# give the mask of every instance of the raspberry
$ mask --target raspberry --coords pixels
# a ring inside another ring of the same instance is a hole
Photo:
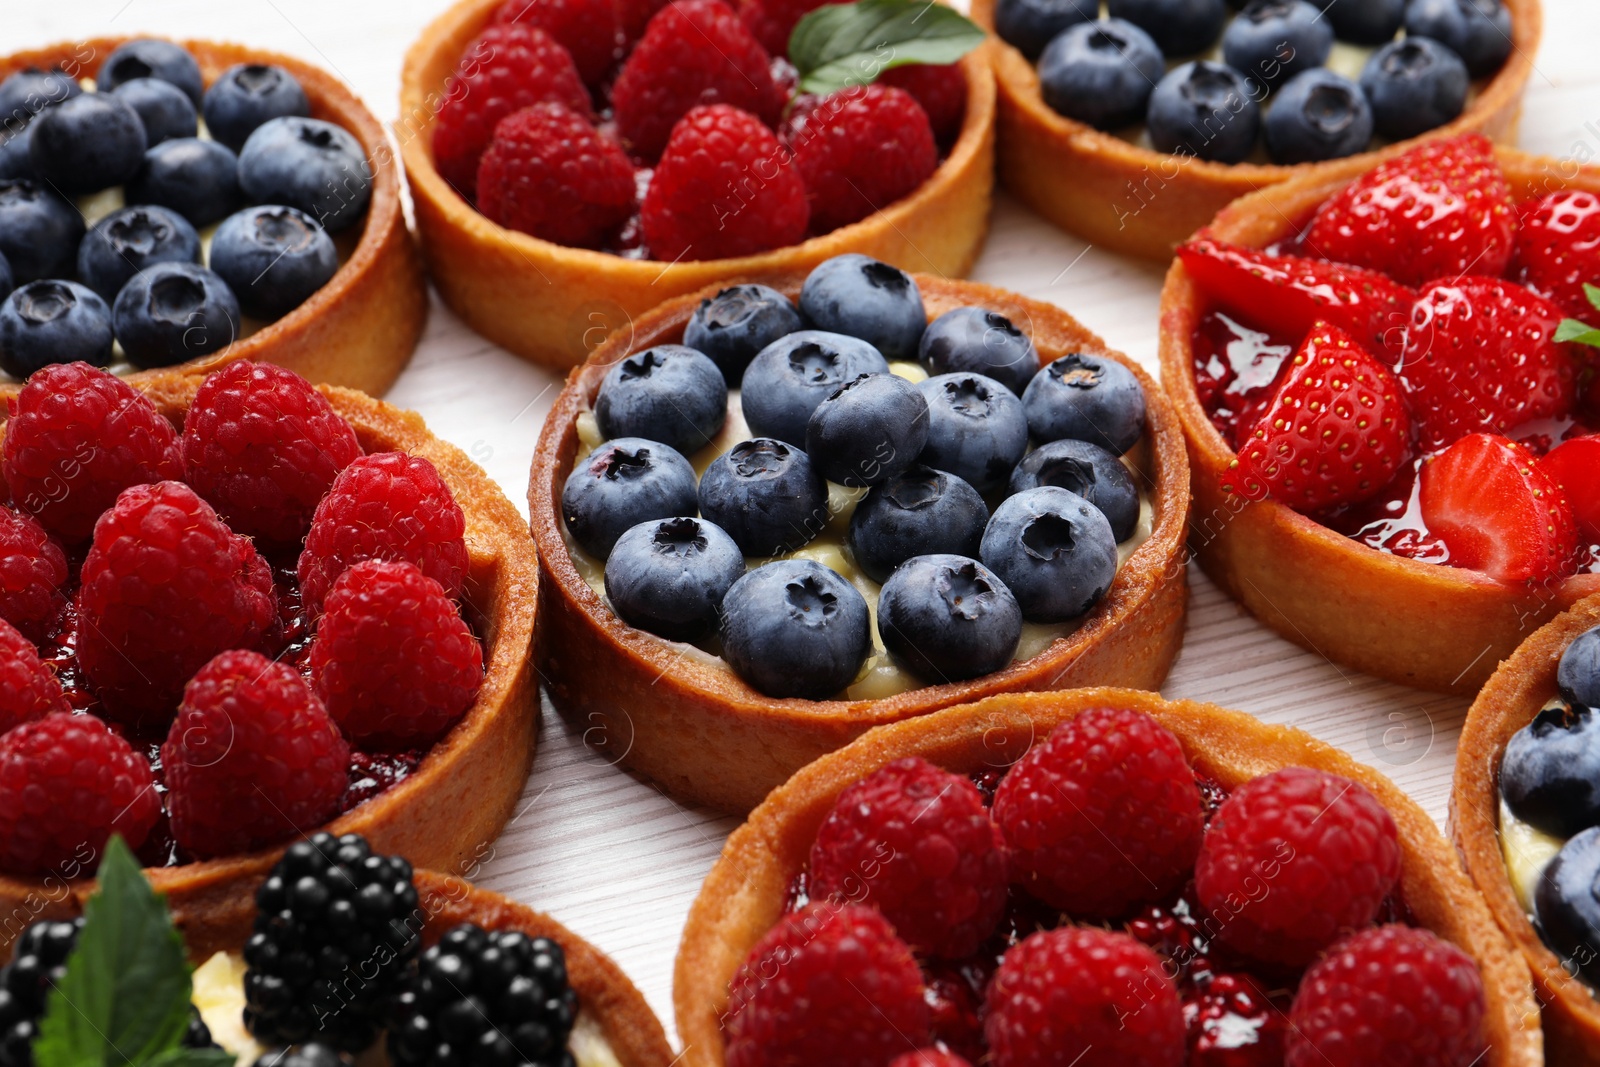
[[[733,258],[797,243],[805,236],[809,212],[804,183],[792,163],[792,155],[757,117],[726,104],[694,108],[677,123],[652,177],[642,208],[643,235],[653,257],[660,260]]]
[[[1004,844],[972,782],[917,758],[898,760],[843,791],[818,831],[810,856],[811,893],[818,899],[850,900],[876,907],[915,951],[949,958],[974,954],[998,925],[1006,905],[1007,875]]]
[[[199,388],[185,421],[183,440],[187,483],[215,507],[234,532],[281,544],[298,544],[304,537],[316,507],[342,469],[362,453],[352,427],[308,381],[288,369],[241,360],[208,376]]]
[[[3,445],[3,472],[17,506],[36,517],[49,532],[73,544],[90,538],[100,515],[112,506],[121,491],[131,486],[182,477],[181,449],[176,431],[146,398],[109,373],[82,362],[48,366],[33,374],[12,403]]]
[[[483,678],[482,648],[438,583],[409,563],[367,560],[350,567],[334,582],[309,655],[315,689],[347,738],[367,751],[394,751],[429,746],[463,716],[475,699]]]
[[[611,93],[620,136],[635,157],[652,162],[660,156],[677,121],[699,104],[725,103],[754,114],[770,126],[776,122],[785,101],[772,78],[769,56],[729,8],[718,0],[676,0],[656,14],[621,70]]]
[[[33,644],[10,624],[0,619],[0,735],[24,723],[33,721],[53,712],[69,712],[71,708],[54,671],[41,660]]]
[[[1092,928],[1066,927],[1032,934],[1007,952],[988,989],[985,1029],[993,1067],[1181,1067],[1187,1058],[1182,1002],[1158,955],[1128,935]]]
[[[161,806],[148,760],[94,716],[58,712],[15,728],[0,738],[0,870],[15,874],[46,874],[70,865],[82,871],[95,867],[111,834],[120,834],[131,848],[138,849],[160,816]]]
[[[794,28],[801,18],[829,0],[745,0],[738,8],[741,19],[764,48],[773,56],[787,56],[790,38]]]
[[[845,89],[795,109],[785,129],[806,186],[811,207],[811,231],[821,235],[864,218],[916,190],[938,167],[938,153],[928,115],[907,91],[877,83]]]
[[[725,1022],[727,1067],[812,1067],[823,1062],[833,1067],[879,1067],[908,1046],[919,1047],[929,1042],[929,1017],[922,977],[910,951],[880,914],[868,907],[818,904],[786,916],[757,943],[730,984],[728,1014]]]
[[[499,122],[491,145],[482,157],[477,176],[478,206],[485,217],[499,225],[571,247],[598,248],[632,216],[636,199],[635,171],[621,148],[595,130],[585,118],[561,104],[544,103],[516,112]]]
[[[889,1067],[972,1067],[968,1060],[954,1053],[934,1048],[927,1048],[899,1056],[890,1062]]]
[[[460,598],[469,560],[464,540],[465,519],[451,492],[429,460],[397,452],[372,454],[359,458],[342,471],[316,511],[298,567],[304,603],[311,617],[320,615],[329,588],[345,569],[368,558],[411,562],[440,584],[450,599]]]
[[[993,807],[994,817],[1012,854],[1012,878],[1034,897],[1078,917],[1109,918],[1176,892],[1187,881],[1200,848],[1203,826],[1200,793],[1178,740],[1151,717],[1131,710],[1093,709],[1056,728],[1049,738],[1025,755],[998,786]]]
[[[613,7],[617,24],[622,35],[624,46],[630,45],[641,37],[654,15],[666,6],[667,0],[614,0]]]
[[[1235,790],[1210,822],[1196,866],[1195,881],[1200,901],[1216,920],[1220,939],[1242,953],[1269,962],[1302,967],[1344,932],[1369,926],[1398,879],[1401,861],[1397,830],[1393,819],[1365,787],[1344,777],[1293,766],[1253,780]]]
[[[490,25],[472,46],[467,49],[446,86],[433,133],[434,160],[440,174],[467,200],[475,200],[479,163],[500,121],[514,112],[541,102],[561,103],[581,115],[591,114],[592,102],[570,54],[544,30],[522,23]]]
[[[1482,1025],[1486,1009],[1485,991],[1478,967],[1468,955],[1425,930],[1395,925],[1363,931],[1339,943],[1305,974],[1290,1011],[1285,1067],[1365,1067],[1376,1064],[1405,1064],[1409,1067],[1463,1067],[1483,1061],[1489,1052]]]
[[[109,716],[135,729],[165,728],[189,678],[212,657],[225,650],[258,646],[277,617],[271,570],[247,538],[232,533],[190,487],[175,481],[127,489],[96,526],[94,541],[81,570],[79,662]]]
[[[938,144],[947,147],[955,142],[965,120],[968,85],[964,70],[959,63],[946,64],[911,64],[890,68],[879,75],[878,83],[902,89],[911,95],[924,108]]]
[[[34,642],[43,641],[65,602],[62,586],[69,580],[70,574],[64,553],[35,519],[8,507],[0,507],[0,616]]]
[[[191,679],[161,751],[173,837],[185,848],[202,858],[244,852],[285,840],[326,822],[337,813],[348,779],[349,748],[332,719],[296,670],[252,651],[229,651],[216,656]]]
[[[598,87],[618,56],[620,44],[616,15],[609,0],[506,0],[493,17],[496,24],[520,23],[543,30],[568,51],[580,76],[590,87]]]

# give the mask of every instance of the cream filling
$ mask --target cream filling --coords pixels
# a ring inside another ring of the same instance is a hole
[[[1567,841],[1545,833],[1518,819],[1502,799],[1499,803],[1499,829],[1501,849],[1509,880],[1520,905],[1531,916],[1534,911],[1534,902],[1539,881],[1548,865],[1556,856]],[[1558,697],[1547,702],[1543,710],[1565,706]]]

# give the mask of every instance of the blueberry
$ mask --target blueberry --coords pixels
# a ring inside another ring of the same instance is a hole
[[[97,78],[97,86],[102,93],[108,92],[129,81],[141,78],[155,78],[172,83],[183,91],[197,108],[202,100],[202,79],[198,63],[188,51],[169,41],[146,38],[128,41],[114,49],[100,68]]]
[[[14,133],[26,125],[33,117],[46,108],[82,94],[83,90],[70,75],[59,69],[46,70],[36,67],[28,67],[10,75],[0,82],[0,125],[7,133]]]
[[[994,11],[995,31],[1001,39],[1019,50],[1030,60],[1036,60],[1047,44],[1068,28],[1098,18],[1099,0],[997,0]]]
[[[813,540],[831,519],[828,486],[805,452],[778,439],[757,438],[739,443],[711,463],[700,480],[698,504],[703,516],[726,531],[748,556],[772,556],[793,552]]]
[[[1360,84],[1371,105],[1375,127],[1380,134],[1395,141],[1417,136],[1453,120],[1464,110],[1470,80],[1461,59],[1444,45],[1425,37],[1408,37],[1383,46],[1370,57],[1361,74]]]
[[[952,553],[914,557],[898,568],[881,589],[877,617],[878,633],[888,653],[924,681],[944,683],[969,679],[997,671],[1012,662],[1021,636],[1023,616],[1015,596],[995,574],[976,560]]]
[[[1012,592],[1029,622],[1053,623],[1077,618],[1089,611],[1105,595],[1116,575],[1118,560],[1116,539],[1105,516],[1086,500],[1064,489],[1046,485],[1008,498],[996,509],[987,526],[980,547],[980,559]]]
[[[1128,451],[1142,436],[1146,415],[1144,390],[1136,376],[1124,365],[1105,356],[1071,353],[1055,360],[1036,376],[1022,397],[1031,435],[1040,443],[1066,438],[1089,441],[1119,456]]]
[[[1194,156],[1204,160],[1233,163],[1246,159],[1253,151],[1260,128],[1259,84],[1225,65],[1204,61],[1184,63],[1167,74],[1151,93],[1146,120],[1151,141],[1158,151]]]
[[[0,253],[0,300],[11,293],[15,287],[15,280],[9,262],[4,255]]]
[[[1373,111],[1362,89],[1350,80],[1330,70],[1318,68],[1300,73],[1278,90],[1263,123],[1266,145],[1273,161],[1280,164],[1294,164],[1343,158],[1363,151],[1368,147],[1374,128]]]
[[[215,139],[236,152],[240,151],[251,134],[264,123],[275,118],[308,117],[310,113],[309,101],[298,80],[281,66],[251,63],[235,65],[225,70],[205,92],[202,106],[208,130]]]
[[[1166,57],[1192,55],[1205,51],[1215,43],[1227,19],[1227,10],[1224,0],[1109,0],[1107,9],[1110,16],[1131,22],[1147,31]]]
[[[745,572],[745,558],[730,536],[712,523],[688,516],[645,521],[629,529],[618,539],[605,563],[605,589],[615,611],[629,625],[675,640],[690,640],[705,634],[715,626],[727,591]]]
[[[81,361],[104,367],[111,362],[113,334],[111,313],[105,302],[91,290],[75,282],[56,280],[37,280],[15,289],[0,306],[0,369],[21,380],[45,365]]]
[[[30,140],[30,158],[33,169],[42,178],[69,195],[88,194],[122,184],[138,172],[148,145],[142,119],[126,101],[110,93],[81,94],[46,110],[34,119]]]
[[[1280,84],[1303,71],[1319,67],[1326,62],[1333,45],[1334,29],[1317,6],[1304,0],[1253,0],[1230,22],[1223,35],[1222,50],[1227,64],[1269,86]]]
[[[634,525],[655,519],[694,515],[697,509],[695,472],[685,457],[666,445],[636,437],[608,441],[577,463],[563,486],[561,508],[567,531],[595,559],[606,560],[619,537]]]
[[[190,138],[181,138],[164,142],[148,150],[140,170],[125,186],[125,198],[129,203],[158,205],[176,211],[198,228],[219,222],[239,209],[244,201],[238,183],[237,158],[231,150],[215,141]]]
[[[1544,942],[1590,983],[1600,982],[1600,957],[1594,949],[1600,942],[1600,895],[1595,891],[1600,882],[1600,826],[1586,830],[1566,842],[1541,875],[1535,893],[1535,912]]]
[[[874,486],[910,468],[922,453],[929,436],[929,406],[917,386],[893,374],[862,375],[839,387],[819,404],[807,424],[806,450],[817,469],[829,480],[850,487]]]
[[[122,84],[112,94],[128,103],[139,116],[145,130],[148,145],[153,146],[169,139],[195,137],[198,130],[198,116],[194,105],[182,91],[171,83],[152,78],[139,78]]]
[[[1019,396],[1039,369],[1038,354],[1030,338],[1002,314],[979,307],[960,307],[945,313],[929,324],[919,344],[919,360],[935,375],[954,372],[975,373],[994,379]]]
[[[930,378],[918,386],[929,409],[927,443],[919,459],[923,464],[958,476],[981,492],[988,493],[1004,485],[1012,470],[1027,450],[1028,426],[1022,403],[1015,394],[995,379],[974,373],[951,373]]]
[[[1584,706],[1546,708],[1508,740],[1500,767],[1500,790],[1505,803],[1518,818],[1551,835],[1565,838],[1591,826],[1600,825],[1600,716]]]
[[[233,342],[239,331],[240,311],[236,297],[218,275],[194,263],[167,261],[140,271],[121,289],[113,305],[112,315],[115,334],[130,362],[141,368],[169,366],[220,351]]]
[[[825,699],[855,681],[870,649],[869,610],[863,595],[838,574],[811,560],[795,559],[771,562],[748,573],[735,582],[724,599],[721,629],[724,659],[743,680],[769,697]]]
[[[335,233],[355,223],[366,209],[371,195],[372,173],[358,140],[342,127],[321,120],[289,117],[269,120],[252,133],[239,153],[239,182],[245,194],[255,202],[293,206],[316,219],[328,230]]]
[[[1326,15],[1339,39],[1362,45],[1380,45],[1394,38],[1404,19],[1407,0],[1322,0]]]
[[[927,324],[921,293],[912,277],[900,269],[863,255],[851,253],[830,258],[815,268],[803,283],[799,301],[800,312],[813,328],[854,336],[870,343],[888,360],[915,359],[918,343]]]
[[[85,232],[82,216],[70,202],[43,184],[24,179],[0,180],[0,251],[9,260],[17,284],[50,277],[63,278],[73,276],[78,249]]]
[[[915,556],[944,553],[976,557],[990,514],[979,492],[959,477],[920,464],[872,489],[856,507],[849,525],[848,540],[855,563],[873,581],[883,583],[903,562]]]
[[[764,348],[745,370],[741,385],[741,402],[744,418],[755,434],[776,438],[804,448],[808,419],[821,401],[838,387],[862,374],[888,373],[888,363],[873,345],[854,337],[818,330],[803,330],[783,337]]]
[[[765,285],[745,284],[722,289],[715,297],[702,300],[685,328],[684,344],[710,356],[729,381],[741,375],[754,357],[768,345],[803,328],[799,312],[785,295]]]
[[[1038,69],[1043,99],[1055,112],[1102,130],[1112,130],[1143,121],[1152,89],[1166,71],[1161,51],[1149,34],[1131,23],[1117,19],[1106,19],[1073,26],[1050,41],[1039,58]]]
[[[1592,708],[1600,707],[1600,627],[1587,631],[1570,644],[1561,657],[1558,669],[1557,682],[1562,696],[1572,703]]]
[[[640,437],[660,441],[688,455],[708,444],[721,431],[727,416],[728,391],[722,375],[711,359],[700,352],[681,345],[660,345],[629,356],[612,366],[603,379],[594,408],[600,430],[607,438]]]
[[[0,134],[0,179],[28,179],[36,177],[31,158],[31,138],[32,126],[30,125],[11,133]]]
[[[1104,449],[1084,441],[1065,439],[1048,443],[1028,454],[1011,473],[1009,491],[1016,495],[1045,485],[1065,489],[1083,498],[1104,514],[1118,543],[1125,541],[1135,533],[1140,511],[1139,492],[1131,474],[1120,460]]]
[[[296,308],[335,274],[339,264],[332,238],[314,219],[291,207],[269,205],[247,208],[225,219],[213,237],[210,253],[210,267],[232,288],[245,314],[272,321]]]
[[[1510,11],[1501,0],[1411,0],[1406,10],[1404,23],[1408,37],[1422,37],[1437,40],[1460,56],[1472,78],[1484,77],[1496,71],[1505,61],[1512,49],[1512,27]]]
[[[157,263],[200,263],[201,243],[195,228],[179,214],[165,208],[147,205],[122,208],[104,217],[87,232],[79,246],[77,260],[77,277],[109,303],[113,301],[130,278],[141,270]]]

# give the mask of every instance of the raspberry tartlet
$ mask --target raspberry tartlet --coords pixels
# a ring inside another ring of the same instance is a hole
[[[1142,372],[1059,309],[985,286],[905,273],[862,256],[843,256],[775,288],[743,284],[670,301],[595,352],[558,399],[535,454],[528,499],[541,565],[540,671],[554,705],[621,760],[681,795],[731,811],[747,810],[796,768],[870,728],[997,692],[1107,684],[1158,687],[1178,650],[1187,601],[1181,544],[1189,506],[1184,458],[1163,398]],[[861,295],[894,295],[878,320],[858,303]],[[685,391],[647,405],[652,383]],[[683,436],[680,413],[704,421]]]
[[[1593,449],[1590,350],[1557,337],[1564,318],[1594,318],[1581,284],[1600,272],[1588,231],[1600,200],[1600,171],[1502,149],[1472,136],[1431,141],[1373,170],[1353,161],[1332,175],[1283,184],[1237,202],[1181,248],[1162,292],[1162,374],[1188,438],[1196,504],[1189,542],[1208,573],[1270,627],[1327,657],[1405,685],[1472,694],[1533,627],[1600,588],[1593,561],[1591,463],[1570,464]],[[1404,186],[1429,210],[1406,211],[1385,198]],[[1459,208],[1460,227],[1441,221]]]
[[[789,26],[814,3],[724,5],[720,0],[683,0],[677,5],[590,0],[543,7],[506,0],[461,0],[427,28],[405,58],[399,134],[429,270],[444,299],[473,329],[527,359],[556,368],[576,366],[601,340],[632,331],[635,318],[662,302],[728,278],[767,279],[803,271],[840,252],[861,252],[915,270],[958,277],[970,270],[987,229],[993,179],[994,82],[984,44],[958,62],[959,77],[917,77],[901,67],[846,95],[819,138],[807,134],[821,112],[802,97],[789,104],[795,70],[781,57]],[[480,167],[491,181],[471,200],[474,166],[454,161],[464,145],[475,148],[490,138],[471,96],[492,91],[491,110],[503,101],[552,101],[502,120],[503,147],[486,152]],[[790,146],[839,144],[867,167],[834,167]],[[581,192],[535,192],[557,167],[583,177]],[[585,206],[555,216],[540,205],[552,197]],[[544,146],[559,144],[575,156],[559,164]],[[495,70],[495,56],[518,57],[516,71]],[[897,177],[910,167],[912,193]],[[701,86],[701,79],[721,77],[728,84]],[[864,186],[886,182],[884,196]],[[591,109],[605,121],[597,134]],[[615,39],[603,29],[616,18]]]

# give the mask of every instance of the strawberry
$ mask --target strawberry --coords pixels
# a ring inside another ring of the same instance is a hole
[[[1562,190],[1519,205],[1520,222],[1509,276],[1556,303],[1566,314],[1582,319],[1593,317],[1594,310],[1584,292],[1584,283],[1600,284],[1600,196],[1582,190]]]
[[[1416,286],[1469,273],[1491,276],[1503,275],[1511,255],[1516,215],[1506,181],[1487,138],[1474,134],[1458,138],[1430,141],[1375,168],[1334,196],[1319,209],[1304,237],[1307,247],[1325,258],[1381,271],[1402,283]]]
[[[1577,529],[1573,511],[1559,484],[1543,469],[1531,451],[1501,435],[1476,433],[1464,437],[1422,467],[1420,503],[1424,524],[1448,547],[1451,565],[1479,570],[1496,580],[1537,582],[1553,580],[1571,572],[1577,544]]]
[[[1538,467],[1561,487],[1571,506],[1583,536],[1591,543],[1600,543],[1600,434],[1574,438],[1558,446],[1538,461]]]
[[[1362,348],[1346,331],[1319,321],[1290,360],[1271,403],[1240,449],[1239,462],[1246,496],[1259,496],[1262,488],[1279,501],[1306,513],[1367,499],[1386,485],[1410,455],[1410,422],[1399,381],[1391,371]]]
[[[1277,256],[1200,236],[1179,247],[1178,256],[1197,285],[1222,310],[1272,334],[1301,339],[1318,319],[1335,325],[1359,340],[1370,351],[1400,357],[1415,292],[1378,272],[1295,256]]]

